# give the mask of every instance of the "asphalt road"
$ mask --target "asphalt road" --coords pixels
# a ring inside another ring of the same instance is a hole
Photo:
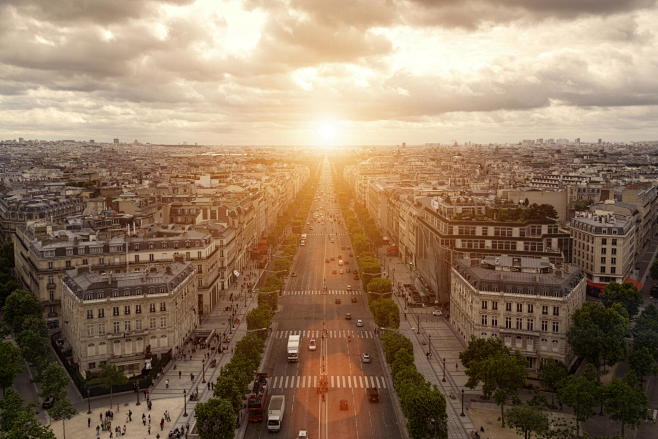
[[[349,240],[342,220],[332,221],[329,215],[340,217],[340,212],[334,200],[329,165],[325,164],[317,196],[304,231],[308,235],[305,245],[300,247],[291,271],[296,275],[289,278],[276,316],[270,356],[264,369],[269,375],[270,394],[284,394],[287,400],[280,436],[295,439],[299,430],[306,430],[311,439],[374,438],[401,438],[391,400],[391,392],[384,380],[384,360],[376,354],[374,323],[367,307],[366,297],[360,289],[360,282],[353,279],[353,273],[345,271],[356,267],[355,258],[350,256]],[[292,364],[287,361],[287,338],[289,334],[301,334],[300,361]],[[249,424],[245,438],[259,438],[269,436],[265,422]],[[380,396],[379,403],[368,402],[366,395],[366,387],[378,387]],[[317,387],[323,374],[327,376],[328,390],[324,397],[318,392]],[[360,358],[364,352],[372,356],[372,362],[365,365]],[[317,350],[311,352],[308,348],[310,339],[316,340]],[[341,401],[347,401],[347,409],[340,410]],[[346,266],[338,266],[339,257],[346,261]],[[356,327],[359,319],[363,321],[363,327]],[[352,320],[345,319],[346,313],[351,313]]]

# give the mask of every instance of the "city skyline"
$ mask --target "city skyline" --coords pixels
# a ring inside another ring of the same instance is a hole
[[[159,1],[68,2],[65,6],[53,2],[8,0],[0,8],[0,138],[91,138],[160,143],[251,144],[409,144],[467,142],[515,142],[525,138],[581,138],[585,141],[648,141],[658,139],[655,122],[658,98],[655,75],[656,33],[651,25],[658,17],[655,1],[543,1],[527,2],[387,0],[332,1],[292,0],[287,2],[172,0]]]

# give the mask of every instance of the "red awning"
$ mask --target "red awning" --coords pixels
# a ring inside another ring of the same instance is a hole
[[[587,285],[601,290],[606,289],[604,288],[608,285],[607,284],[601,283],[595,283],[591,281],[587,281]],[[636,280],[628,278],[626,278],[625,280],[624,278],[624,283],[628,282],[636,286],[637,289],[640,290],[642,289],[643,285],[642,283]]]
[[[627,278],[623,280],[625,281],[623,282],[627,282],[632,284],[635,285],[639,292],[643,288],[643,284],[635,279]]]
[[[607,284],[595,283],[591,281],[587,281],[587,285],[598,289],[601,290],[603,290]]]

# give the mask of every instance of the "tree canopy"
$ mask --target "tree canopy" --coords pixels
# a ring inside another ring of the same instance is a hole
[[[637,313],[639,308],[643,301],[642,297],[634,284],[628,282],[621,284],[611,282],[607,284],[604,290],[600,295],[601,300],[606,307],[609,307],[616,303],[620,303],[627,311],[630,317],[633,317]]]

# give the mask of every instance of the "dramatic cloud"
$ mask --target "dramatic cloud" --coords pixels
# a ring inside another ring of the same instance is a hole
[[[111,0],[87,1],[8,0],[0,3],[0,137],[92,137],[101,140],[120,135],[155,142],[266,143],[314,143],[313,124],[318,120],[333,119],[342,127],[341,143],[395,143],[399,141],[514,140],[518,137],[576,136],[581,137],[658,138],[658,129],[653,122],[658,111],[658,47],[655,26],[658,10],[653,0],[279,0]]]

